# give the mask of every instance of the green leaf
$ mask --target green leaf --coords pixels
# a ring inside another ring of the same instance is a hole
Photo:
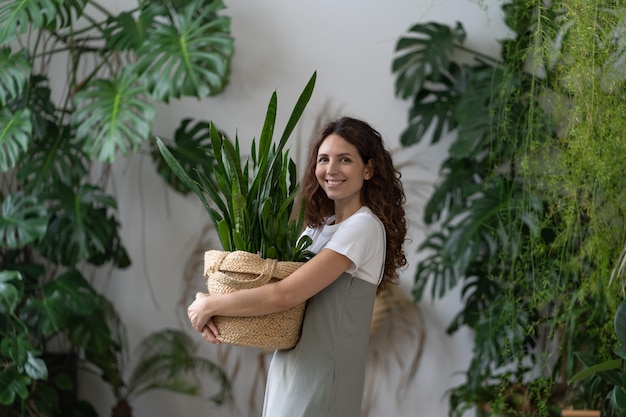
[[[25,88],[31,71],[29,60],[29,55],[27,49],[23,49],[12,55],[10,48],[0,48],[0,108],[6,106],[8,100],[15,98],[21,94]]]
[[[409,110],[409,124],[402,134],[400,139],[403,146],[409,146],[420,142],[431,125],[435,122],[435,128],[431,140],[431,144],[437,143],[444,132],[444,127],[452,128],[455,126],[455,122],[451,116],[453,107],[456,102],[455,96],[448,90],[435,90],[423,89],[416,95],[412,106]]]
[[[295,250],[295,245],[301,228],[292,227],[293,222],[302,226],[303,211],[297,221],[290,218],[298,188],[296,167],[283,148],[301,115],[311,96],[316,76],[315,72],[305,87],[292,111],[286,127],[278,145],[272,143],[277,105],[277,94],[273,93],[268,105],[260,139],[258,153],[253,139],[251,152],[252,166],[250,170],[250,158],[242,165],[241,150],[236,136],[234,145],[219,133],[211,123],[211,147],[216,163],[212,172],[215,182],[202,173],[197,171],[199,184],[195,183],[161,142],[157,142],[166,162],[176,175],[184,179],[185,183],[200,197],[216,227],[223,249],[227,251],[238,249],[281,260],[293,260],[293,257],[305,258],[310,255],[303,250]],[[217,211],[208,205],[205,194],[216,204]],[[251,169],[252,185],[249,185],[248,174]]]
[[[12,405],[16,400],[16,398],[26,399],[28,396],[28,388],[31,383],[31,379],[24,375],[18,374],[16,368],[9,368],[0,373],[0,405]]]
[[[156,113],[155,107],[147,100],[145,87],[141,85],[133,67],[126,67],[117,78],[109,79],[93,79],[73,97],[76,110],[72,115],[72,126],[76,127],[76,139],[82,143],[86,152],[101,161],[112,162],[116,160],[118,150],[125,156],[137,150],[151,135],[151,126]]]
[[[0,3],[0,45],[8,44],[16,38],[16,36],[23,34],[28,30],[30,25],[36,30],[53,21],[56,17],[59,9],[63,4],[63,0],[23,0],[19,1],[8,1]]]
[[[70,26],[80,17],[83,15],[84,9],[89,2],[89,0],[64,0],[57,3],[57,11],[55,20],[50,22],[47,26],[47,29],[54,30]]]
[[[614,327],[617,338],[620,343],[623,347],[626,347],[626,300],[622,301],[617,310],[614,319]]]
[[[578,373],[571,378],[567,383],[572,383],[583,379],[592,375],[620,368],[622,364],[621,360],[616,359],[603,362],[589,367]]]
[[[26,195],[21,192],[6,195],[0,206],[0,235],[3,247],[15,249],[21,248],[42,238],[46,233],[48,221],[48,214],[44,206],[40,205],[35,196],[30,195]]]
[[[278,150],[282,151],[299,120],[307,105],[312,95],[316,81],[316,72],[314,72],[308,81],[300,95],[292,111],[278,144]]]
[[[441,219],[443,213],[453,207],[460,207],[464,206],[470,197],[480,192],[481,187],[475,183],[473,175],[475,165],[470,161],[463,159],[448,158],[441,164],[441,178],[429,200],[424,211],[423,218],[427,224],[433,224]]]
[[[55,188],[55,183],[74,184],[81,182],[87,176],[87,168],[85,164],[88,158],[81,147],[71,141],[73,132],[68,126],[61,126],[61,132],[55,130],[56,125],[50,124],[49,136],[42,139],[36,139],[33,146],[22,162],[16,176],[26,191],[32,192],[46,191]]]
[[[184,172],[189,173],[190,177],[194,176],[196,172],[202,173],[205,177],[209,177],[212,172],[215,161],[211,147],[210,130],[210,123],[199,121],[194,124],[192,119],[187,118],[182,120],[180,125],[175,132],[174,139],[174,143],[170,145],[166,145],[171,155],[178,161]],[[152,145],[152,158],[156,161],[158,173],[165,179],[165,181],[177,191],[186,195],[192,190],[185,185],[178,177],[166,162],[155,141]],[[219,135],[224,135],[220,131]]]
[[[73,318],[79,316],[90,316],[98,306],[100,297],[93,288],[77,270],[71,269],[43,285],[43,294],[41,298],[29,298],[22,311],[30,325],[35,326],[45,335],[52,334],[64,329],[72,323]]]
[[[396,43],[396,54],[392,66],[392,71],[397,74],[395,86],[396,95],[404,99],[415,96],[424,86],[427,79],[437,82],[448,71],[450,57],[456,47],[462,45],[466,35],[461,23],[457,22],[456,28],[452,29],[447,25],[432,22],[424,24],[417,24],[410,28],[406,34]]]
[[[107,19],[105,27],[103,31],[107,46],[113,50],[125,51],[128,50],[138,50],[147,38],[146,30],[152,24],[154,17],[154,13],[150,13],[151,8],[143,9],[137,20],[135,20],[132,13],[128,12],[123,12],[116,16],[112,16]]]
[[[32,135],[32,142],[47,139],[49,135],[53,135],[52,131],[57,132],[56,124],[50,122],[56,119],[56,108],[51,99],[51,95],[48,78],[40,74],[31,74],[27,87],[20,96],[10,102],[9,105],[12,108],[27,108],[31,111]]]
[[[21,291],[9,281],[21,279],[21,275],[16,271],[0,271],[0,314],[7,315],[13,313],[20,301],[21,297]]]
[[[15,166],[19,159],[28,148],[31,138],[32,125],[31,124],[31,114],[29,110],[25,109],[19,110],[14,113],[10,112],[6,107],[0,110],[0,172],[6,172]]]
[[[626,390],[625,385],[621,386],[615,386],[613,389],[611,398],[614,405],[620,410],[626,410]]]
[[[114,253],[119,240],[117,233],[119,225],[117,221],[109,212],[116,209],[116,203],[113,197],[105,194],[97,187],[85,184],[75,188],[63,184],[57,183],[55,188],[48,193],[48,198],[51,203],[49,210],[50,214],[50,220],[46,234],[40,245],[40,250],[43,255],[57,263],[68,266],[74,266],[78,262],[88,260],[105,253]]]
[[[199,198],[208,212],[210,212],[210,207],[200,188],[196,182],[194,182],[181,165],[172,154],[168,148],[158,136],[156,139],[157,146],[166,163],[177,177],[181,180],[185,187],[193,191]],[[211,217],[214,221],[218,220],[212,216]]]
[[[141,47],[138,53],[140,57],[139,66],[151,93],[156,99],[168,102],[170,98],[178,98],[182,96],[193,96],[201,98],[221,92],[227,84],[231,57],[233,52],[233,39],[230,33],[230,18],[216,16],[214,12],[224,7],[221,1],[212,1],[212,7],[199,6],[202,2],[195,0],[168,18],[167,22],[156,19],[147,31],[147,39]]]
[[[44,361],[40,358],[35,357],[32,352],[28,352],[28,358],[27,362],[25,366],[25,371],[28,376],[33,379],[39,380],[43,380],[47,379],[48,375],[48,370]]]
[[[217,402],[222,401],[230,389],[230,383],[224,371],[216,364],[195,354],[194,344],[190,337],[181,331],[170,329],[166,329],[151,334],[140,342],[135,355],[139,359],[130,376],[127,389],[128,397],[135,398],[147,391],[155,389],[164,389],[188,395],[196,395],[200,390],[195,373],[211,376],[220,384],[220,390],[212,399]]]

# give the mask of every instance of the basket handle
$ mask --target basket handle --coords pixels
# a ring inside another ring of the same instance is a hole
[[[274,275],[278,261],[274,259],[264,259],[262,263],[262,271],[256,278],[250,279],[238,279],[230,274],[220,272],[220,266],[228,254],[222,254],[209,266],[209,270],[212,279],[215,279],[220,282],[233,288],[239,289],[243,289],[259,287],[269,282]]]

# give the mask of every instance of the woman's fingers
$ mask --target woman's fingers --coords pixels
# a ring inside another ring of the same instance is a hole
[[[219,336],[220,333],[212,317],[207,323],[206,326],[210,327],[209,328],[215,336]]]
[[[221,343],[217,338],[213,330],[209,328],[209,326],[208,325],[203,328],[202,333],[202,337],[207,341],[214,344],[218,345]]]

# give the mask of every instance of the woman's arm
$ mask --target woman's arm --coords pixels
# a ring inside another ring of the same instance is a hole
[[[203,333],[204,338],[214,343],[218,341],[212,335],[204,333],[216,333],[211,318],[215,316],[252,316],[269,314],[287,309],[305,301],[329,285],[348,269],[352,263],[347,257],[329,249],[324,249],[289,276],[277,282],[264,285],[256,288],[241,290],[233,293],[211,296],[201,293],[197,294],[196,299],[188,308],[188,315],[193,326],[196,330]]]

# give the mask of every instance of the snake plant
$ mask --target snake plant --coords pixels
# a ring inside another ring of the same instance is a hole
[[[258,254],[262,257],[286,261],[306,261],[312,254],[306,249],[310,244],[310,238],[298,238],[302,230],[304,211],[302,205],[299,215],[294,220],[292,213],[299,186],[297,180],[296,166],[285,147],[312,94],[316,77],[314,73],[301,93],[278,143],[272,143],[277,107],[277,93],[273,92],[267,109],[264,123],[257,146],[256,140],[252,140],[250,157],[242,164],[243,159],[238,138],[232,143],[218,131],[213,123],[210,127],[210,144],[197,150],[198,154],[212,154],[215,162],[211,176],[199,171],[187,172],[158,137],[157,144],[165,161],[184,184],[199,197],[216,228],[223,249],[227,251],[240,250]],[[215,208],[208,202],[213,201]]]

